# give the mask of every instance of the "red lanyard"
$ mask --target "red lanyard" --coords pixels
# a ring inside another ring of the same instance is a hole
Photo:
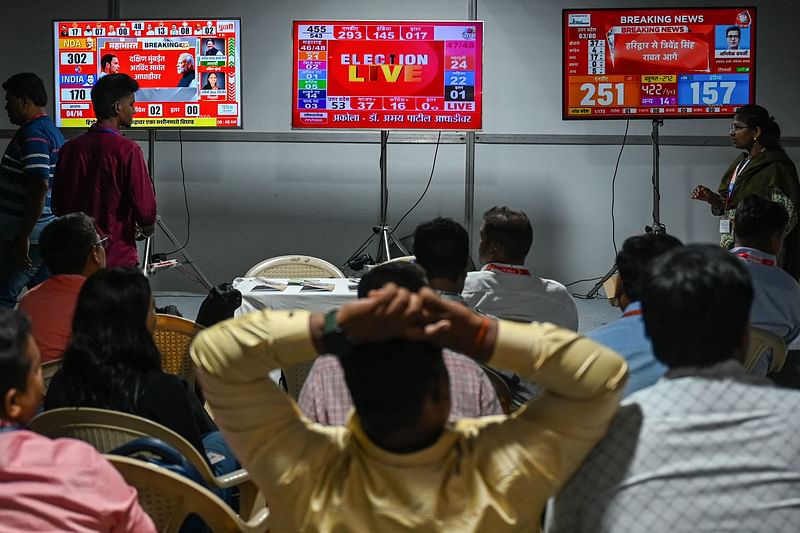
[[[767,266],[775,266],[776,263],[773,259],[765,258],[745,252],[737,252],[736,255],[741,258],[747,261],[752,263],[761,264]]]
[[[623,313],[623,317],[635,316],[642,315],[642,310],[640,309],[636,309]]]
[[[499,271],[504,273],[511,274],[529,276],[531,275],[529,269],[522,267],[516,267],[507,265],[503,265],[492,263],[488,263],[484,268],[484,270],[489,271]]]

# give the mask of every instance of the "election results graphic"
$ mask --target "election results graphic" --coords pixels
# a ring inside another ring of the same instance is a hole
[[[96,120],[91,100],[91,89],[104,75],[126,73],[139,84],[136,99],[133,127],[158,128],[242,128],[240,38],[240,21],[236,19],[188,19],[172,20],[153,20],[85,21],[54,21],[55,109],[56,124],[61,127],[87,127]]]
[[[478,21],[327,21],[302,20],[293,22],[293,69],[292,128],[476,130],[481,128],[483,23]]]
[[[625,9],[563,10],[563,88],[562,115],[564,119],[643,118],[694,118],[731,116],[738,107],[755,101],[756,11],[754,7],[717,8]]]

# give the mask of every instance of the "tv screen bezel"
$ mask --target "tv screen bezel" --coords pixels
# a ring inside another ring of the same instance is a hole
[[[580,7],[570,8],[563,8],[561,12],[561,57],[562,63],[561,90],[561,108],[562,120],[571,121],[651,120],[677,119],[681,120],[690,119],[716,119],[733,117],[735,113],[701,114],[677,114],[655,113],[647,116],[635,115],[594,115],[586,116],[568,115],[567,60],[566,56],[567,12],[590,11],[637,11],[635,12],[674,10],[714,11],[727,10],[751,10],[753,14],[753,22],[751,30],[752,67],[750,73],[750,98],[748,103],[756,103],[756,97],[757,85],[756,81],[757,65],[756,54],[758,49],[757,40],[758,15],[756,6],[746,5],[744,6],[718,6],[702,7],[672,6],[657,7],[591,8]]]
[[[153,130],[176,131],[180,130],[197,131],[228,131],[243,130],[245,121],[244,100],[243,73],[240,68],[243,49],[242,40],[243,29],[241,17],[183,17],[181,18],[129,18],[111,19],[107,18],[79,19],[51,19],[53,33],[51,61],[51,68],[53,88],[53,119],[57,126],[64,129],[75,130],[86,129],[90,126],[66,126],[57,124],[61,119],[57,104],[56,93],[59,89],[56,70],[58,48],[57,43],[57,24],[66,22],[71,23],[124,22],[128,23],[137,22],[180,22],[196,20],[229,20],[238,22],[237,46],[239,53],[237,65],[237,75],[240,99],[239,104],[239,124],[235,126],[191,126],[181,127],[177,126],[165,127],[141,126],[132,125],[128,130],[139,130],[144,131]]]

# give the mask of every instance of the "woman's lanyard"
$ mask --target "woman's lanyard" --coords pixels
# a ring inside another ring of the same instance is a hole
[[[725,204],[725,211],[727,212],[730,206],[730,202],[733,195],[734,190],[737,179],[740,174],[750,162],[752,158],[748,155],[745,159],[738,164],[734,172],[731,177],[728,187],[728,193],[726,197]]]
[[[623,317],[627,317],[634,316],[642,315],[642,309],[635,309],[630,311],[623,313]]]

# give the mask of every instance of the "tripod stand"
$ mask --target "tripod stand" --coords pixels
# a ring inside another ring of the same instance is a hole
[[[361,255],[377,238],[378,242],[378,249],[376,255],[376,262],[380,263],[391,259],[390,245],[394,244],[404,255],[409,255],[408,251],[395,235],[388,223],[387,147],[389,131],[383,129],[380,133],[380,191],[381,195],[380,220],[378,225],[372,227],[372,234],[351,256],[346,262],[346,266],[354,265]]]
[[[652,176],[653,194],[653,208],[652,212],[653,220],[652,226],[645,226],[645,233],[666,233],[666,227],[660,222],[660,190],[659,167],[660,158],[659,139],[659,127],[663,125],[663,119],[652,119],[652,127],[651,138],[653,150],[653,172]],[[590,290],[586,295],[587,299],[595,298],[605,282],[613,276],[617,271],[617,266],[615,263],[611,268]]]
[[[162,270],[169,269],[176,269],[191,279],[203,285],[205,289],[209,291],[214,287],[195,263],[189,254],[166,225],[159,215],[156,221],[156,225],[181,254],[183,258],[183,262],[167,259],[165,255],[154,254],[154,233],[145,239],[144,258],[142,270],[145,276],[149,277]],[[148,129],[148,170],[152,184],[155,190],[155,130]]]

